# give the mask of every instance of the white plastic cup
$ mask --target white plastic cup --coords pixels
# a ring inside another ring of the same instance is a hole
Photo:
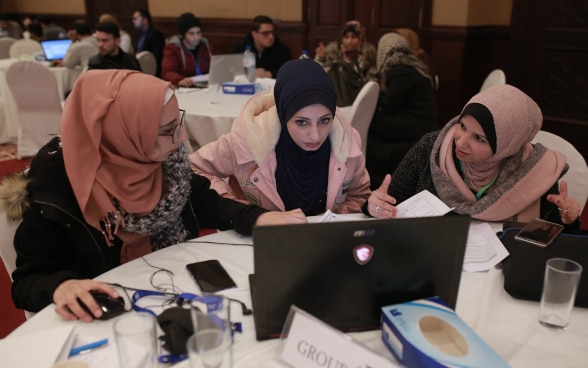
[[[565,258],[551,258],[546,262],[546,266],[539,315],[539,322],[543,325],[552,328],[562,329],[568,327],[570,317],[574,304],[577,290],[581,276],[582,270],[582,266],[576,262]]]
[[[220,97],[222,93],[221,86],[218,84],[210,84],[208,87],[208,92],[211,105],[212,104],[218,104],[220,101]]]
[[[194,329],[194,333],[187,342],[187,349],[191,368],[228,368],[232,367],[232,327],[230,319],[230,300],[225,297],[217,295],[206,295],[191,301],[191,316]]]
[[[156,318],[151,314],[144,312],[132,312],[120,316],[113,325],[119,359],[120,367],[129,368],[156,368],[158,356],[157,343],[157,329]]]

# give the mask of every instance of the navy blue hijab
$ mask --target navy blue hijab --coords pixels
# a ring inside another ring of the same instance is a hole
[[[326,210],[326,203],[331,145],[330,138],[325,141],[317,151],[305,151],[294,142],[288,132],[286,124],[300,109],[313,104],[321,104],[330,110],[334,118],[336,106],[336,95],[332,82],[321,66],[311,59],[298,59],[287,62],[279,69],[274,90],[277,112],[281,126],[281,133],[275,149],[277,164],[275,175],[278,193],[284,203],[286,211],[299,208],[308,216],[316,215]]]

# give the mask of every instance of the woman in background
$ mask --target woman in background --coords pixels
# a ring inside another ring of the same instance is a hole
[[[530,143],[542,126],[542,115],[540,109],[532,99],[520,90],[510,85],[500,85],[484,90],[470,99],[459,116],[453,119],[440,131],[425,135],[406,156],[391,177],[387,175],[380,188],[372,193],[365,208],[370,215],[383,218],[396,216],[395,205],[425,189],[436,195],[457,213],[466,214],[483,221],[505,221],[526,222],[538,217],[550,221],[564,224],[568,227],[579,227],[580,207],[578,201],[567,196],[567,183],[563,180],[559,186],[558,181],[567,170],[566,157],[539,144]]]
[[[380,94],[377,106],[368,131],[366,159],[366,166],[371,178],[372,189],[376,188],[382,181],[387,173],[396,168],[410,148],[426,133],[437,130],[437,115],[434,92],[431,78],[424,63],[414,56],[406,39],[397,33],[388,33],[381,37],[378,46],[377,58],[378,74],[380,81]]]
[[[233,125],[230,133],[204,146],[190,156],[193,171],[208,177],[212,182],[212,187],[224,196],[255,204],[270,210],[286,211],[300,208],[308,216],[320,214],[328,209],[336,213],[347,213],[360,212],[363,204],[369,195],[369,177],[365,168],[359,135],[344,118],[336,114],[336,96],[332,83],[320,65],[309,59],[298,59],[287,62],[280,68],[273,92],[255,94],[247,103]]]
[[[365,40],[365,28],[361,26],[360,22],[356,20],[350,20],[343,27],[340,41],[334,41],[325,46],[321,41],[314,52],[316,52],[315,59],[327,72],[334,85],[337,96],[337,106],[351,106],[357,95],[366,82],[375,78],[376,54],[376,48]]]
[[[163,50],[162,69],[161,78],[181,87],[190,87],[196,84],[192,77],[209,73],[210,61],[212,53],[212,49],[206,38],[202,36],[202,28],[200,19],[195,16],[191,13],[183,13],[177,20],[177,25],[179,34],[174,36],[168,41]]]

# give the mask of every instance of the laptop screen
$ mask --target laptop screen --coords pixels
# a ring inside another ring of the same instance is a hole
[[[237,74],[244,74],[242,60],[243,54],[215,54],[211,56],[208,84],[217,84],[221,85],[226,82],[232,82]]]
[[[253,230],[255,274],[250,278],[257,339],[261,340],[279,336],[291,305],[295,305],[327,323],[344,331],[355,331],[381,328],[381,307],[394,304],[434,296],[440,296],[451,308],[455,308],[470,220],[469,216],[445,216],[437,217],[340,222],[258,227]]]
[[[71,39],[60,39],[58,40],[47,40],[41,41],[41,45],[43,49],[44,54],[47,61],[60,60],[64,58],[70,45],[71,45],[72,41]]]

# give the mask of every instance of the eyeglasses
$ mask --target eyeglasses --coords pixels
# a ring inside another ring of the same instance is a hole
[[[158,134],[158,136],[171,136],[172,138],[172,143],[177,143],[181,134],[181,128],[184,123],[185,114],[185,110],[181,109],[179,109],[180,119],[180,123],[175,126],[172,132],[173,133],[162,134]]]
[[[262,35],[265,37],[269,37],[271,35],[273,36],[275,31],[271,30],[273,31],[265,31],[261,32],[257,31],[255,32]]]

